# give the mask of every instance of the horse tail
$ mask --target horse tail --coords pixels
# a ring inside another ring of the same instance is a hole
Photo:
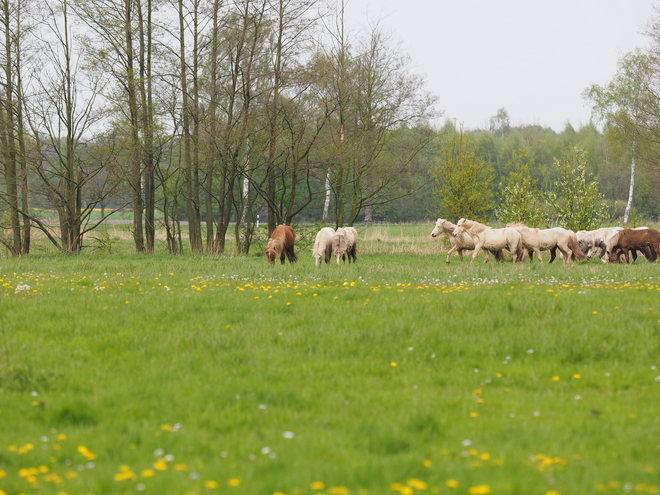
[[[570,232],[569,237],[568,246],[572,252],[574,259],[578,260],[582,260],[588,258],[582,251],[577,240],[577,236],[572,232]]]
[[[515,252],[515,257],[514,262],[523,261],[524,259],[525,253],[525,249],[522,241],[522,237],[520,235],[517,240],[517,244]]]

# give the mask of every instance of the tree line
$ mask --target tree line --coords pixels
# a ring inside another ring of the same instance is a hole
[[[506,220],[515,212],[543,214],[523,219],[531,223],[566,219],[572,208],[570,193],[589,199],[579,208],[596,210],[595,218],[620,215],[622,202],[627,216],[657,216],[660,212],[656,190],[660,180],[653,158],[658,135],[650,103],[659,70],[651,53],[626,57],[611,86],[588,88],[585,93],[603,130],[592,123],[576,131],[569,123],[561,133],[538,126],[511,127],[505,108],[492,117],[489,128],[465,131],[453,121],[438,127],[436,101],[397,44],[375,25],[356,34],[345,28],[344,0],[336,6],[309,0],[0,0],[0,161],[0,241],[12,255],[29,254],[32,233],[39,230],[62,252],[78,253],[93,230],[107,222],[116,211],[131,211],[131,229],[136,252],[153,253],[157,234],[163,232],[168,251],[222,254],[227,236],[234,236],[237,251],[248,253],[260,216],[270,232],[278,223],[321,222],[339,227],[361,221],[415,221],[436,216],[474,213],[475,217]],[[633,75],[646,77],[629,91]]]
[[[92,212],[99,208],[110,213],[124,208],[132,211],[132,233],[136,252],[154,252],[157,227],[165,232],[169,252],[180,253],[186,241],[193,253],[222,253],[233,227],[239,251],[248,252],[256,215],[261,213],[270,228],[302,218],[313,205],[321,204],[323,221],[351,224],[388,198],[395,183],[433,136],[428,123],[432,119],[434,98],[424,90],[423,79],[409,70],[410,61],[377,26],[355,36],[345,28],[343,2],[335,10],[315,0],[59,0],[2,0],[1,106],[0,111],[0,155],[2,159],[2,235],[0,239],[13,255],[28,254],[32,230],[41,230],[61,251],[79,253],[85,236],[107,219],[94,219]],[[38,212],[54,209],[57,220]]]

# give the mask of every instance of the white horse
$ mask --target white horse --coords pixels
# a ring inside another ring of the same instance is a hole
[[[597,248],[601,250],[599,256],[604,263],[608,261],[605,258],[607,242],[619,231],[623,230],[623,227],[608,227],[587,231],[583,230],[576,232],[581,250],[589,259],[593,257]]]
[[[442,233],[446,233],[452,246],[447,254],[446,263],[450,264],[450,255],[456,251],[462,263],[463,260],[463,252],[469,250],[474,250],[475,244],[471,236],[466,233],[462,233],[457,236],[451,235],[456,228],[456,225],[449,221],[438,217],[434,228],[431,233],[431,237],[435,237]],[[503,255],[501,250],[490,251],[499,261],[503,261]]]
[[[542,262],[541,251],[546,250],[550,250],[551,254],[550,263],[555,260],[557,249],[561,252],[565,265],[570,264],[571,257],[578,259],[585,259],[586,255],[581,251],[576,234],[573,231],[558,227],[547,229],[530,228],[523,225],[511,226],[516,229],[521,235],[521,239],[524,249],[531,251],[536,255],[539,262]],[[534,259],[530,253],[530,260]]]
[[[488,250],[507,248],[511,253],[513,257],[513,261],[518,261],[522,255],[522,248],[521,235],[516,229],[508,228],[495,229],[475,221],[470,220],[462,217],[458,222],[452,234],[457,236],[466,231],[473,239],[475,243],[475,248],[472,257],[471,262],[473,262],[477,255],[485,248],[484,257],[486,263],[490,261],[490,256]]]
[[[326,264],[329,263],[332,253],[332,239],[335,233],[334,229],[325,226],[324,228],[320,229],[316,236],[312,253],[315,260],[316,266],[320,266],[322,257]]]
[[[356,261],[357,242],[358,238],[356,229],[352,227],[345,227],[343,228],[338,228],[335,233],[332,239],[332,249],[335,254],[337,260],[337,264],[339,264],[341,260],[346,260],[347,255],[349,263]]]

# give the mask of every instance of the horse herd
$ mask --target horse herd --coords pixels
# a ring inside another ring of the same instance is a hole
[[[336,230],[326,227],[321,229],[316,236],[313,250],[316,266],[320,265],[322,259],[328,264],[333,253],[336,257],[337,264],[348,259],[349,263],[357,261],[357,243],[358,237],[356,229],[352,227],[343,227]],[[273,230],[268,241],[265,252],[268,262],[272,264],[279,255],[282,265],[287,257],[290,263],[297,261],[297,256],[294,251],[295,232],[290,226],[279,225]]]
[[[471,262],[483,251],[486,264],[490,259],[491,254],[499,261],[505,261],[505,250],[509,252],[514,262],[523,261],[529,256],[531,262],[535,256],[542,263],[541,251],[550,251],[550,264],[559,255],[567,266],[573,260],[590,259],[597,254],[603,262],[617,263],[623,257],[628,264],[631,256],[634,262],[640,253],[649,261],[656,262],[660,256],[660,232],[652,228],[642,227],[632,229],[620,227],[613,227],[574,232],[560,227],[546,229],[530,228],[522,224],[510,224],[503,228],[495,228],[462,217],[456,224],[439,217],[430,236],[435,237],[442,233],[447,234],[452,245],[445,260],[448,264],[451,256],[455,251],[462,262],[465,251],[472,250]],[[349,263],[356,261],[358,234],[353,226],[334,229],[326,227],[319,230],[316,236],[312,254],[318,267],[323,259],[328,264],[334,253],[337,264],[348,259]],[[294,250],[295,232],[290,226],[278,225],[269,237],[265,252],[267,260],[271,264],[279,257],[282,265],[287,258],[290,262],[298,261]]]
[[[452,246],[447,255],[446,262],[449,263],[450,255],[456,251],[463,262],[463,251],[472,250],[472,261],[483,250],[485,262],[489,262],[491,253],[500,261],[504,260],[503,249],[509,250],[514,261],[524,261],[527,256],[532,260],[534,255],[542,262],[541,251],[550,250],[550,263],[555,260],[558,250],[565,264],[570,264],[571,259],[579,260],[593,257],[597,253],[603,262],[617,263],[623,256],[628,264],[631,255],[634,262],[641,253],[647,260],[654,262],[660,257],[660,232],[652,228],[642,227],[633,229],[618,227],[603,228],[590,231],[581,231],[575,232],[559,227],[547,229],[530,228],[522,224],[510,224],[503,228],[497,229],[462,217],[456,225],[444,219],[438,219],[431,235],[435,237],[443,232],[448,235]]]

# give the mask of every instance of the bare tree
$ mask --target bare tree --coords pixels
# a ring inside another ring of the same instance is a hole
[[[30,217],[58,248],[65,252],[76,253],[80,251],[84,234],[97,227],[101,221],[90,222],[91,214],[96,205],[114,191],[117,181],[109,180],[106,172],[110,157],[114,156],[112,143],[106,142],[102,144],[86,142],[85,136],[98,121],[99,113],[95,106],[100,89],[100,81],[83,75],[80,65],[81,55],[72,35],[71,20],[67,0],[57,4],[49,3],[47,7],[47,30],[41,40],[43,48],[42,56],[49,63],[41,66],[35,94],[30,97],[30,123],[40,156],[34,167],[39,179],[37,186],[55,208],[59,219],[59,233],[53,231],[48,224],[35,217]],[[88,83],[83,87],[82,81]]]

